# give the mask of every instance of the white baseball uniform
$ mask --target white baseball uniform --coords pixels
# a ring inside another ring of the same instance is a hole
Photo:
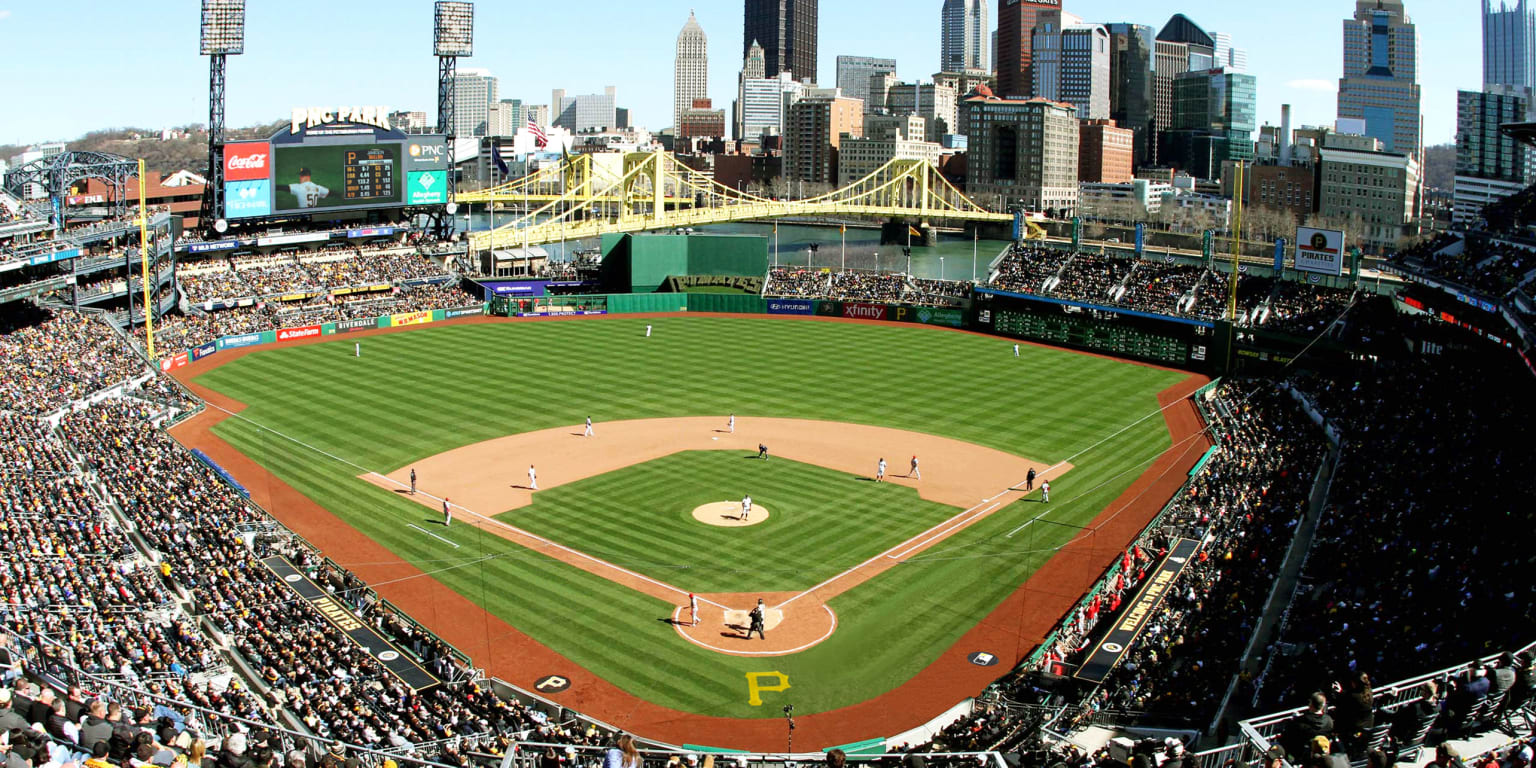
[[[919,468],[919,459],[914,455],[911,460],[909,475],[917,479],[921,479],[921,474]]]
[[[886,462],[883,458],[879,460],[877,470],[877,476],[876,478],[877,482],[882,481],[886,471]]]
[[[645,337],[651,337],[652,333],[652,326],[647,324],[646,329]]]
[[[690,593],[690,611],[693,625],[695,626],[699,623],[698,612],[698,597],[694,594]]]
[[[1017,343],[1013,345],[1013,351],[1015,358],[1020,357],[1020,347]]]
[[[749,519],[752,506],[752,501],[750,495],[746,495],[741,502],[742,508],[742,512],[741,519],[744,521]]]
[[[528,470],[529,485],[532,490],[538,490],[536,472],[534,466],[531,464]]]
[[[584,436],[594,436],[594,433],[592,421],[590,417],[587,417],[585,423],[585,429]]]
[[[728,421],[728,430],[730,433],[734,433],[735,418],[734,414],[730,414]]]
[[[330,193],[329,189],[311,181],[289,184],[288,189],[298,200],[298,208],[311,208],[316,207],[320,199],[327,197]]]

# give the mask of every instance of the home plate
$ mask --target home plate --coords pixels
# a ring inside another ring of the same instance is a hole
[[[717,437],[711,437],[712,441],[717,441],[720,439]]]
[[[738,610],[728,609],[723,612],[726,625],[731,626],[740,626],[745,627],[750,625],[750,610]],[[766,608],[764,612],[764,622],[765,630],[772,630],[783,621],[783,610],[776,608]]]

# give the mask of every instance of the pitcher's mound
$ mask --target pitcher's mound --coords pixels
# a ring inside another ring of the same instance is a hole
[[[727,501],[725,502],[714,502],[698,506],[692,512],[693,517],[700,522],[708,525],[734,528],[755,525],[765,521],[770,515],[770,511],[764,506],[754,503],[748,520],[742,520],[742,507],[740,501]]]

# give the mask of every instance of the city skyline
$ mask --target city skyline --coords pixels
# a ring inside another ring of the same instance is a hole
[[[435,121],[435,63],[430,54],[431,2],[372,3],[344,0],[317,6],[286,0],[254,0],[249,4],[246,55],[232,58],[229,70],[229,121],[237,126],[282,119],[293,106],[357,103],[427,111]],[[78,31],[76,45],[123,51],[123,39],[153,40],[134,58],[151,77],[135,78],[141,89],[103,88],[84,99],[67,89],[101,81],[99,56],[58,57],[45,33],[79,13],[79,6],[8,7],[1,1],[0,37],[14,52],[0,67],[15,102],[48,108],[8,109],[0,119],[0,144],[72,139],[87,131],[122,126],[156,129],[206,121],[207,61],[196,55],[198,4],[185,0],[171,24],[111,3],[85,3],[100,23]],[[636,124],[658,131],[671,122],[675,44],[679,24],[693,8],[702,27],[731,51],[743,26],[741,2],[699,9],[688,3],[660,2],[643,14],[627,14],[628,6],[613,2],[608,11],[625,14],[623,24],[587,24],[580,50],[554,49],[500,31],[524,30],[522,37],[542,41],[553,37],[528,32],[568,23],[560,7],[477,5],[476,55],[460,65],[488,69],[500,79],[501,97],[539,104],[554,87],[587,94],[616,84]],[[1093,23],[1135,22],[1160,28],[1173,13],[1184,13],[1205,27],[1230,34],[1235,45],[1249,49],[1249,71],[1258,77],[1259,123],[1279,123],[1279,104],[1294,104],[1295,125],[1332,124],[1343,48],[1335,25],[1354,9],[1351,0],[1305,0],[1303,12],[1246,19],[1242,9],[1214,0],[1156,4],[1119,0],[1067,0],[1066,7]],[[901,80],[927,79],[939,69],[941,0],[897,1],[870,15],[861,2],[827,3],[820,10],[818,83],[834,85],[837,55],[896,58]],[[1450,9],[1448,3],[1408,0],[1408,10],[1420,28],[1426,145],[1446,143],[1454,138],[1456,90],[1480,88],[1482,56],[1465,56],[1467,46],[1481,46],[1480,2]],[[356,28],[362,10],[368,18],[391,19],[369,27],[372,48],[389,52],[383,57],[363,55],[371,46],[330,35],[323,46],[295,43],[293,18],[303,18],[316,29]],[[730,102],[741,64],[738,56],[715,56],[709,65],[710,96],[717,105]],[[988,33],[998,22],[994,3]]]

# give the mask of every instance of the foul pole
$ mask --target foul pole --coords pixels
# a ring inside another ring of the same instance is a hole
[[[148,253],[151,246],[148,239],[148,213],[145,200],[145,162],[141,157],[138,161],[138,194],[141,264],[146,336],[146,349],[148,357],[153,361],[155,354],[152,305],[153,293],[150,279]],[[130,312],[130,329],[131,327],[131,310]]]

